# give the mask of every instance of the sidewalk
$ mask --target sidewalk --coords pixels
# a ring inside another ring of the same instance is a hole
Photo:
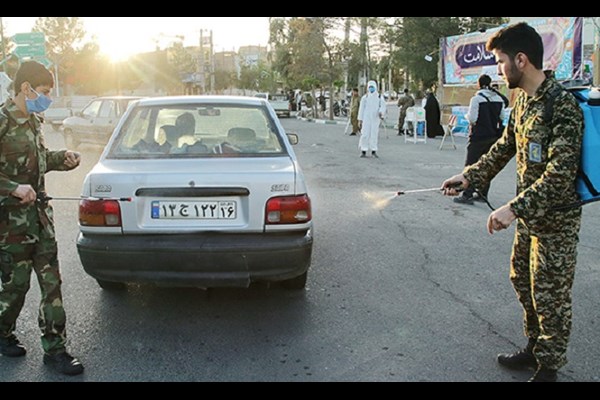
[[[388,129],[397,129],[398,125],[399,115],[399,109],[395,102],[387,102],[387,117],[382,126]],[[307,122],[330,125],[342,125],[344,126],[348,124],[349,117],[334,117],[334,120],[323,118],[308,118],[304,117],[296,116],[296,119]]]

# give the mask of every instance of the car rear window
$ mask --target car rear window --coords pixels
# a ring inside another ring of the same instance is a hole
[[[108,155],[109,158],[178,158],[201,157],[239,157],[279,155],[287,153],[276,126],[264,107],[223,104],[212,104],[214,105],[156,106],[149,107],[139,106],[132,110],[114,142]]]

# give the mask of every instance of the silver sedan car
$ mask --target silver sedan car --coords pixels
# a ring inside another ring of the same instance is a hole
[[[298,140],[297,135],[285,133],[272,107],[265,99],[215,96],[143,99],[130,107],[113,134],[99,161],[85,179],[79,211],[80,234],[76,243],[83,268],[105,289],[123,288],[126,283],[154,283],[160,285],[188,287],[246,287],[257,281],[281,282],[285,288],[301,289],[305,287],[312,254],[313,230],[311,203],[304,177],[292,147]]]

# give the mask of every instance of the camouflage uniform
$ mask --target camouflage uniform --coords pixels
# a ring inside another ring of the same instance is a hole
[[[52,152],[46,149],[40,121],[36,115],[24,116],[13,101],[9,101],[0,111],[0,264],[2,287],[0,294],[0,336],[7,338],[13,334],[16,322],[24,303],[26,294],[29,290],[31,270],[35,271],[41,290],[41,302],[39,312],[39,325],[42,332],[42,347],[47,354],[56,354],[64,351],[66,339],[65,326],[66,319],[61,294],[61,284],[54,228],[52,207],[48,204],[39,202],[28,206],[19,206],[19,200],[10,195],[20,184],[29,185],[38,193],[45,193],[45,172],[70,170],[64,165],[65,151]]]
[[[581,219],[581,208],[556,212],[557,207],[578,201],[575,185],[577,170],[580,162],[583,127],[583,114],[574,97],[564,90],[556,100],[552,122],[549,127],[543,118],[547,100],[552,90],[561,84],[549,75],[533,97],[529,98],[525,92],[520,93],[503,136],[477,164],[465,169],[465,177],[476,188],[486,186],[516,154],[517,158],[517,196],[509,204],[518,219],[512,256],[510,277],[525,314],[525,336],[538,341],[533,352],[540,366],[557,370],[566,364],[566,352],[571,329],[572,309],[571,289],[573,284]]]
[[[358,96],[353,96],[351,100],[350,111],[350,118],[352,126],[352,133],[356,134],[360,132],[358,117],[359,111],[360,102],[361,98]]]
[[[398,107],[400,107],[399,125],[398,130],[403,132],[406,117],[408,108],[415,106],[415,100],[411,95],[405,94],[399,98],[398,103]]]

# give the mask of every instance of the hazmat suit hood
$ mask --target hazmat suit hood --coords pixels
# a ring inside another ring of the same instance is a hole
[[[377,93],[377,83],[374,81],[369,81],[367,86],[367,90],[372,87],[375,88],[375,92],[373,94]],[[370,92],[369,90],[369,94],[371,94]]]

